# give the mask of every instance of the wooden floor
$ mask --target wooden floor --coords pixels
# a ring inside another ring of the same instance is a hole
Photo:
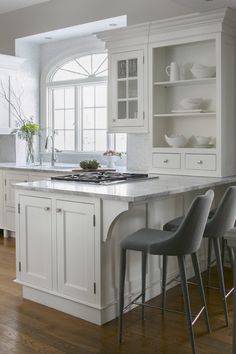
[[[22,299],[20,286],[13,282],[15,275],[15,252],[14,239],[6,239],[0,238],[0,354],[12,353],[25,354],[41,353],[48,354],[66,353],[85,354],[112,354],[116,353],[139,354],[190,354],[191,352],[186,329],[185,316],[167,313],[164,319],[159,310],[146,309],[146,319],[143,323],[140,319],[140,309],[136,309],[125,315],[125,329],[124,342],[120,347],[117,343],[117,322],[113,321],[101,327],[92,324],[32,302]],[[202,319],[195,325],[196,345],[198,354],[230,354],[232,338],[232,298],[229,299],[230,326],[225,328],[221,301],[218,291],[212,290],[206,291],[212,329],[212,334],[206,334],[204,323]],[[171,305],[181,309],[182,304],[180,288],[176,287],[168,293],[168,300]],[[192,287],[191,291],[192,307],[196,308],[198,304],[197,288]],[[158,304],[159,299],[155,299],[152,303]],[[227,273],[227,278],[231,279],[231,274]]]

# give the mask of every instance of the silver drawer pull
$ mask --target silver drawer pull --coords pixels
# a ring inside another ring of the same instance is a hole
[[[168,163],[168,159],[164,159],[166,160],[163,160],[163,163]]]
[[[49,211],[50,209],[50,207],[45,207],[44,209],[45,211]]]
[[[203,164],[203,161],[202,160],[198,160],[197,163],[198,164]]]
[[[62,211],[62,209],[60,208],[56,208],[56,212],[59,213],[63,212]]]

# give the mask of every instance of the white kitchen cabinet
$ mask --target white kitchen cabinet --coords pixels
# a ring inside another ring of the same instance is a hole
[[[226,9],[206,14],[192,15],[190,24],[187,16],[151,26],[149,42],[149,95],[151,136],[150,147],[150,171],[158,173],[183,174],[190,175],[225,177],[236,173],[236,161],[235,157],[236,143],[235,139],[236,131],[235,117],[236,113],[234,99],[236,92],[236,77],[234,73],[236,64],[236,29],[235,24],[236,12]],[[215,72],[209,77],[196,78],[190,70],[195,63],[209,67],[215,67]],[[172,168],[171,163],[157,163],[157,156],[171,153],[179,154],[181,163],[178,168]],[[184,147],[175,148],[168,145],[165,139],[165,135],[183,135],[189,140]],[[181,104],[181,100],[188,98],[199,98],[203,100],[197,110],[187,111]],[[178,80],[170,81],[165,69],[172,63],[179,67],[179,75]],[[196,136],[212,137],[208,146],[201,146],[197,144]]]
[[[4,178],[3,173],[0,169],[0,228],[3,229],[4,229]]]
[[[22,283],[40,290],[52,292],[60,298],[71,299],[76,302],[82,302],[88,304],[95,304],[97,300],[98,292],[96,285],[97,270],[95,269],[96,255],[95,244],[99,242],[98,232],[99,222],[97,228],[95,225],[95,204],[88,198],[81,198],[81,203],[80,201],[69,200],[48,195],[39,195],[30,196],[23,192],[17,198],[18,213],[17,214],[18,235],[17,240],[17,280]]]
[[[236,12],[230,8],[209,12],[201,13],[131,26],[98,34],[99,38],[105,41],[109,57],[109,87],[108,91],[109,127],[110,131],[135,133],[148,131],[145,119],[141,128],[141,115],[136,124],[128,112],[129,95],[128,86],[129,78],[127,74],[128,61],[132,51],[143,50],[144,55],[143,78],[143,101],[145,116],[149,116],[149,171],[155,173],[179,174],[223,177],[236,174],[236,160],[235,156],[236,146],[236,110],[235,106],[236,86],[235,68],[236,64]],[[165,139],[165,135],[184,135],[188,140],[187,146],[179,148],[173,148],[168,145]],[[215,73],[196,78],[190,70],[194,64],[215,67]],[[185,98],[202,98],[203,101],[197,110],[188,111],[179,103]],[[197,166],[191,158],[195,159],[195,154],[204,155],[213,155],[209,168],[204,164]],[[162,154],[179,154],[178,169],[176,161],[162,162]],[[197,145],[196,136],[212,137],[210,143],[206,146]],[[171,80],[165,70],[172,62],[172,67],[179,67],[179,75],[172,75]],[[129,126],[133,120],[134,126]]]
[[[15,231],[15,189],[14,184],[18,183],[31,181],[44,180],[56,175],[62,174],[65,172],[61,172],[55,173],[54,171],[50,172],[37,172],[33,169],[24,171],[16,169],[15,170],[11,169],[10,170],[4,169],[0,170],[0,205],[2,205],[0,216],[0,227],[5,230],[7,236],[7,231]]]
[[[15,193],[14,184],[16,183],[27,182],[28,180],[28,175],[24,173],[14,172],[8,172],[8,170],[5,174],[4,179],[4,223],[3,228],[6,230],[15,232]]]
[[[47,198],[41,198],[26,196],[21,196],[19,202],[19,216],[20,220],[19,223],[20,227],[19,231],[20,239],[19,245],[20,251],[20,259],[18,265],[21,276],[21,281],[33,285],[46,289],[52,289],[52,209],[51,199]]]
[[[79,299],[83,301],[92,302],[96,299],[95,292],[95,285],[94,281],[95,277],[94,273],[95,269],[94,249],[95,245],[95,228],[94,221],[95,213],[93,204],[75,202],[58,200],[56,202],[56,215],[57,252],[58,268],[58,292]]]
[[[144,51],[142,50],[131,51],[111,54],[109,75],[110,77],[110,83],[108,91],[111,96],[110,102],[111,106],[109,108],[110,112],[109,116],[110,122],[110,131],[118,127],[120,132],[122,129],[131,128],[133,129],[144,126],[145,117],[144,106]]]
[[[16,172],[7,172],[5,175],[5,206],[7,207],[14,208],[15,206],[15,195],[14,184],[24,182],[28,182],[28,174]]]
[[[147,103],[148,99],[147,84],[148,80],[147,53],[147,43],[148,25],[140,25],[138,40],[136,35],[131,28],[131,34],[129,28],[104,32],[97,34],[97,36],[104,41],[108,52],[108,131],[119,133],[148,133],[148,107]]]

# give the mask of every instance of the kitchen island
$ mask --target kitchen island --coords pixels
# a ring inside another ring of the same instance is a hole
[[[100,325],[114,319],[117,315],[119,263],[119,243],[125,236],[143,227],[161,228],[163,224],[172,218],[184,214],[194,196],[212,187],[215,191],[215,205],[227,186],[236,183],[236,177],[214,178],[160,175],[158,179],[108,185],[97,185],[84,183],[55,181],[42,181],[16,184],[16,249],[17,264],[16,281],[22,285],[23,291],[23,297],[87,320]],[[140,291],[140,255],[131,253],[129,257],[125,297],[127,302]],[[160,280],[161,266],[160,257],[150,256],[148,260],[147,281],[147,298],[152,298],[160,293]],[[200,251],[200,261],[203,270],[206,265],[206,246],[204,242]],[[176,268],[175,260],[170,260],[169,277],[176,275]],[[188,266],[188,275],[192,276],[192,268]]]

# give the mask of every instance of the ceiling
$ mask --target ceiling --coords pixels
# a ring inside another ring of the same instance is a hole
[[[163,9],[163,3],[161,0],[156,0],[158,5],[158,1],[160,2],[160,12],[165,11],[169,6],[171,2],[178,6],[185,7],[187,12],[202,12],[216,9],[226,7],[230,7],[236,9],[236,0],[172,0],[166,1]],[[0,14],[31,6],[45,2],[49,1],[51,0],[0,0]],[[162,16],[165,17],[167,16]]]
[[[185,7],[189,10],[192,10],[192,12],[201,12],[208,11],[216,9],[230,7],[236,9],[236,0],[170,0],[174,3],[178,5],[181,5]]]
[[[18,9],[23,8],[41,3],[48,1],[50,0],[0,0],[0,13],[5,13],[13,11]]]

